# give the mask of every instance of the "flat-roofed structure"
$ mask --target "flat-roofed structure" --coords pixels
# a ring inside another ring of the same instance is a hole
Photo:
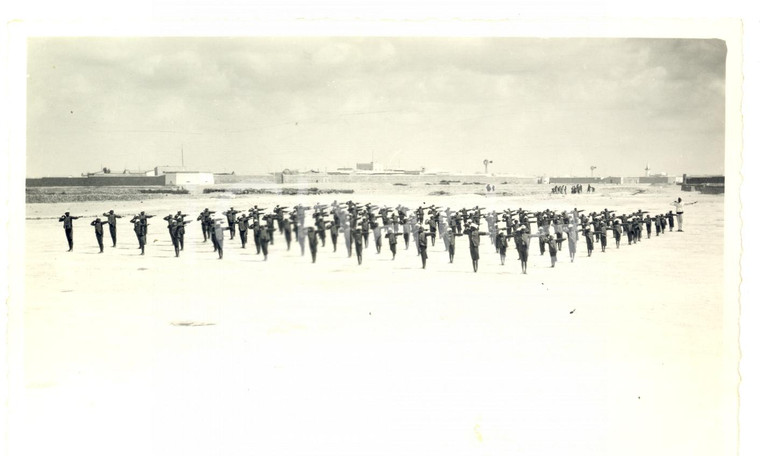
[[[690,175],[684,174],[681,186],[681,191],[698,191],[702,193],[715,194],[721,194],[725,192],[725,175]]]
[[[181,171],[183,172],[168,172],[164,174],[166,181],[166,185],[173,185],[177,186],[188,185],[213,185],[215,181],[213,173],[207,172]]]

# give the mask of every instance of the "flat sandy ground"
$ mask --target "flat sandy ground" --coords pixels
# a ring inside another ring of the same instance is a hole
[[[571,265],[565,245],[555,270],[532,243],[528,274],[523,276],[512,244],[504,267],[485,237],[479,273],[473,273],[466,244],[460,240],[454,264],[449,264],[441,239],[436,242],[424,271],[412,246],[392,261],[386,244],[379,255],[370,245],[361,266],[347,256],[341,238],[337,252],[321,247],[316,265],[277,235],[268,260],[226,238],[224,260],[218,260],[209,243],[203,243],[197,221],[188,226],[185,251],[175,259],[162,216],[181,210],[195,217],[205,206],[215,210],[333,201],[331,196],[223,198],[192,197],[188,199],[27,205],[24,330],[24,433],[13,440],[26,454],[127,455],[471,455],[722,455],[726,441],[736,439],[724,430],[725,409],[735,400],[723,364],[724,344],[736,344],[723,330],[723,197],[681,193],[698,204],[687,207],[685,232],[653,236],[637,245],[596,249],[589,259],[581,241],[577,260]],[[593,194],[488,198],[471,194],[434,197],[377,191],[350,195],[355,201],[416,207],[424,201],[445,206],[503,208],[667,211],[678,190],[652,187],[637,195],[611,187]],[[118,221],[119,244],[99,255],[89,217],[75,221],[75,251],[69,254],[58,216],[67,210],[76,215],[92,215],[112,209],[126,215],[142,210],[157,215],[149,229],[146,256],[141,257],[128,218]]]

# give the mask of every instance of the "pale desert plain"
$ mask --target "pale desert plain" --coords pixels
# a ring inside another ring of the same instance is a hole
[[[722,454],[735,443],[736,392],[738,375],[725,355],[737,350],[736,334],[725,330],[727,310],[739,305],[724,299],[724,196],[681,192],[678,186],[598,187],[594,194],[548,195],[549,185],[504,196],[482,196],[470,191],[430,197],[430,188],[359,187],[353,195],[238,196],[194,195],[149,200],[27,204],[25,227],[25,294],[23,314],[23,396],[17,409],[21,433],[13,436],[12,446],[26,454],[131,455],[711,455]],[[555,269],[532,243],[527,276],[522,274],[512,242],[504,265],[484,237],[479,272],[473,273],[465,241],[460,241],[452,265],[440,239],[429,248],[430,258],[424,271],[413,247],[400,246],[394,261],[386,244],[378,255],[370,245],[361,266],[347,255],[341,238],[334,253],[329,238],[314,264],[295,245],[287,252],[282,236],[276,233],[268,261],[226,236],[224,259],[219,260],[195,222],[188,225],[184,252],[176,259],[162,216],[181,210],[194,218],[202,210],[319,203],[348,200],[414,208],[424,202],[454,209],[479,205],[491,209],[601,210],[667,212],[676,196],[698,203],[686,207],[684,233],[670,232],[615,249],[613,238],[604,254],[597,245],[589,258],[581,241],[573,264],[564,245]],[[105,234],[105,253],[99,254],[90,220],[111,209],[120,214],[117,248]],[[140,255],[128,216],[142,210],[152,215],[145,257]],[[75,249],[69,254],[59,216],[65,211],[85,217],[74,222]]]

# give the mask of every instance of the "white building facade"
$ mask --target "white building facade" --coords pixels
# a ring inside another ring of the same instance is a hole
[[[213,173],[203,172],[169,172],[165,173],[165,185],[175,185],[179,186],[186,185],[214,185],[214,177]]]

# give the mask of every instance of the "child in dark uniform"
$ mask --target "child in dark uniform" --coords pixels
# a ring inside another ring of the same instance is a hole
[[[431,236],[431,233],[425,232],[424,228],[420,227],[418,229],[418,238],[417,245],[418,243],[418,248],[422,262],[422,268],[425,269],[426,265],[426,261],[428,257],[427,254],[427,240],[428,236]]]
[[[554,268],[557,260],[557,242],[553,235],[549,235],[547,243],[550,256],[551,260],[551,267]]]
[[[477,225],[473,222],[465,233],[468,238],[473,268],[474,272],[478,271],[479,254],[479,250],[480,236],[485,236],[489,234],[486,232],[480,232]]]
[[[506,228],[501,228],[498,233],[495,239],[496,248],[500,256],[501,265],[504,265],[506,256],[507,242],[507,232]]]
[[[361,228],[357,226],[351,230],[351,236],[354,242],[355,254],[359,265],[363,264],[362,263],[362,253],[363,247],[362,236],[362,232]]]
[[[388,240],[390,250],[392,254],[392,259],[395,260],[397,249],[397,236],[401,236],[402,234],[393,231],[393,228],[386,228],[388,231],[385,236]],[[393,225],[388,225],[391,226]]]
[[[99,253],[103,253],[104,248],[103,241],[103,224],[107,224],[110,222],[105,221],[101,221],[100,217],[95,219],[95,220],[91,222],[91,226],[94,226],[96,239],[100,249]]]
[[[260,227],[258,238],[259,238],[259,246],[264,256],[264,261],[266,261],[268,257],[268,248],[270,243],[271,237],[269,229],[268,231],[266,224]]]
[[[318,243],[319,239],[318,238],[318,234],[314,227],[308,227],[306,233],[308,240],[309,248],[311,255],[312,259],[312,263],[316,263]]]
[[[583,230],[583,234],[586,240],[588,256],[590,257],[592,253],[594,246],[594,239],[591,225],[585,225]]]

